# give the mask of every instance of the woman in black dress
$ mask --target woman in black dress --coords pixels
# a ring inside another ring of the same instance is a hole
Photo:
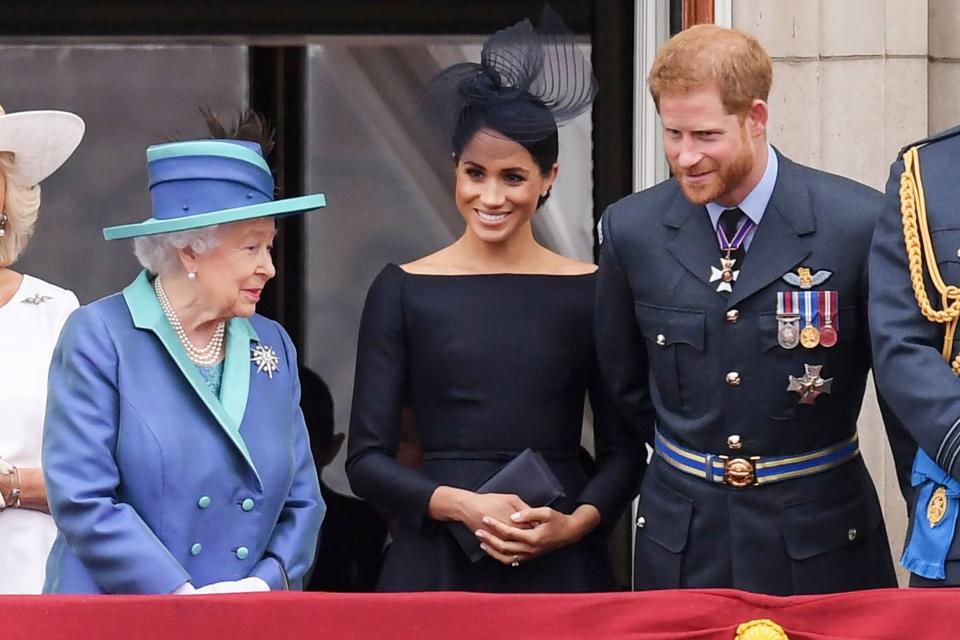
[[[642,472],[642,448],[607,406],[599,379],[593,339],[594,266],[556,255],[535,241],[530,220],[549,195],[558,170],[557,123],[586,111],[596,90],[589,65],[555,15],[546,12],[536,30],[526,21],[493,35],[484,46],[481,64],[455,65],[432,79],[420,102],[425,115],[446,137],[456,164],[456,203],[467,224],[462,238],[438,252],[403,266],[387,265],[370,287],[361,321],[347,469],[355,493],[398,519],[378,588],[388,591],[445,590],[518,592],[595,591],[614,587],[603,528],[614,523],[635,492]],[[473,492],[483,481],[526,447],[543,454],[566,494],[548,507],[532,508],[515,495]],[[424,452],[422,469],[409,469],[395,461],[403,406],[411,407]],[[596,472],[589,478],[578,458],[585,397],[589,393],[593,409],[597,460]],[[461,522],[476,534],[487,557],[473,564],[447,529],[450,522]]]

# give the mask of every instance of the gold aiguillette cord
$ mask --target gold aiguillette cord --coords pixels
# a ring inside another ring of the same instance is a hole
[[[960,354],[951,362],[954,339],[960,315],[960,288],[944,283],[939,270],[929,228],[919,161],[919,146],[910,148],[904,155],[905,168],[900,179],[901,216],[910,277],[914,294],[922,314],[930,321],[946,325],[942,353],[945,360],[949,362],[955,374],[960,375]],[[931,280],[940,295],[942,309],[934,309],[928,297],[924,281],[924,260]]]

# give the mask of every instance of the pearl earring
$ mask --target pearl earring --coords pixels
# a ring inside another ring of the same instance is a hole
[[[6,226],[8,219],[7,215],[3,213],[0,213],[0,237],[4,237],[6,234]]]
[[[197,275],[195,271],[189,271],[187,274],[187,278],[192,281],[197,279],[196,278],[196,274]]]

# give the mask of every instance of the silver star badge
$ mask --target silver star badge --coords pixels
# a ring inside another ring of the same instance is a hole
[[[51,296],[43,295],[37,293],[30,297],[21,300],[21,303],[28,304],[39,305],[46,302],[55,299]]]
[[[797,392],[800,396],[799,404],[813,405],[820,394],[830,394],[833,378],[824,379],[819,376],[823,365],[812,365],[804,364],[805,374],[799,378],[792,375],[788,375],[789,381],[787,391]]]
[[[733,270],[736,259],[720,258],[721,269],[711,265],[711,273],[709,281],[711,283],[719,281],[716,292],[732,292],[732,282],[735,282],[738,278],[740,270]]]
[[[271,380],[273,375],[280,368],[278,367],[279,361],[277,356],[270,346],[262,344],[257,344],[257,346],[251,348],[252,357],[250,361],[256,364],[258,373],[266,373]]]

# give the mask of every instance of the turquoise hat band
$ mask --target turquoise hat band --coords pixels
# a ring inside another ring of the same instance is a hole
[[[248,206],[222,210],[179,218],[160,220],[151,218],[139,223],[108,227],[103,230],[105,241],[117,240],[182,231],[209,226],[265,217],[276,217],[315,210],[326,206],[324,194],[311,195],[267,202]]]
[[[153,145],[147,149],[147,163],[163,159],[190,156],[210,156],[231,158],[249,163],[272,175],[268,165],[261,155],[235,142],[227,142],[215,140],[200,140]]]

